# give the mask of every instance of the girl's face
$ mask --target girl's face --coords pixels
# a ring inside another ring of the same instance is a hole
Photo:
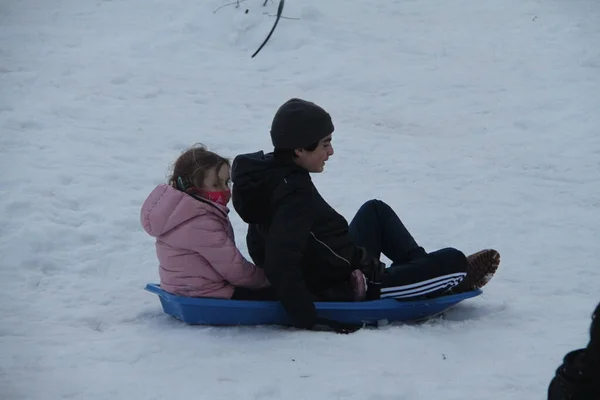
[[[230,196],[230,168],[227,164],[222,165],[217,174],[216,168],[206,171],[203,183],[202,191],[208,199],[225,205],[229,202]]]
[[[225,164],[220,167],[218,174],[215,168],[208,171],[206,171],[203,183],[202,189],[209,191],[217,191],[228,190],[230,186],[230,167]]]

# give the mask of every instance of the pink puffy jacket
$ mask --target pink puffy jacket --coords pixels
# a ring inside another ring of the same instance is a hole
[[[230,210],[226,207],[212,202],[204,203],[168,185],[164,184],[156,187],[150,194],[141,208],[141,222],[144,229],[149,235],[156,238],[156,251],[159,262],[160,285],[163,289],[173,294],[191,297],[231,298],[236,286],[254,289],[269,287],[269,283],[261,269],[245,259],[236,246],[232,226],[227,215]]]

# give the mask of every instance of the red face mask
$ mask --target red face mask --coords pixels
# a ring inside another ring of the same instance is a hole
[[[231,192],[229,189],[220,191],[205,191],[207,190],[199,190],[199,195],[204,198],[210,201],[226,206],[229,201],[231,197]]]

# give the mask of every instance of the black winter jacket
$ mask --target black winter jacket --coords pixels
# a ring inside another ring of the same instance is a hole
[[[309,172],[293,163],[278,161],[271,153],[265,154],[261,152],[239,155],[234,160],[232,167],[232,202],[237,213],[248,224],[247,243],[249,253],[255,264],[264,269],[282,304],[295,326],[302,328],[310,328],[315,324],[317,316],[313,302],[317,299],[314,294],[336,284],[347,280],[352,270],[359,268],[359,252],[348,236],[348,224],[344,217],[337,213],[321,196],[313,184]]]
[[[593,315],[590,327],[590,340],[586,348],[576,350],[572,351],[565,355],[563,362],[556,371],[556,373],[549,386],[548,393],[548,400],[600,400],[600,304],[598,304]]]

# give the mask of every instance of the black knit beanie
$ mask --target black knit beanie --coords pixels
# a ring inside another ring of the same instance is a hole
[[[304,148],[316,143],[333,132],[334,128],[330,115],[322,108],[314,103],[297,98],[293,98],[284,103],[278,110],[273,119],[270,133],[273,145],[275,149],[286,150],[294,150],[300,148]]]

